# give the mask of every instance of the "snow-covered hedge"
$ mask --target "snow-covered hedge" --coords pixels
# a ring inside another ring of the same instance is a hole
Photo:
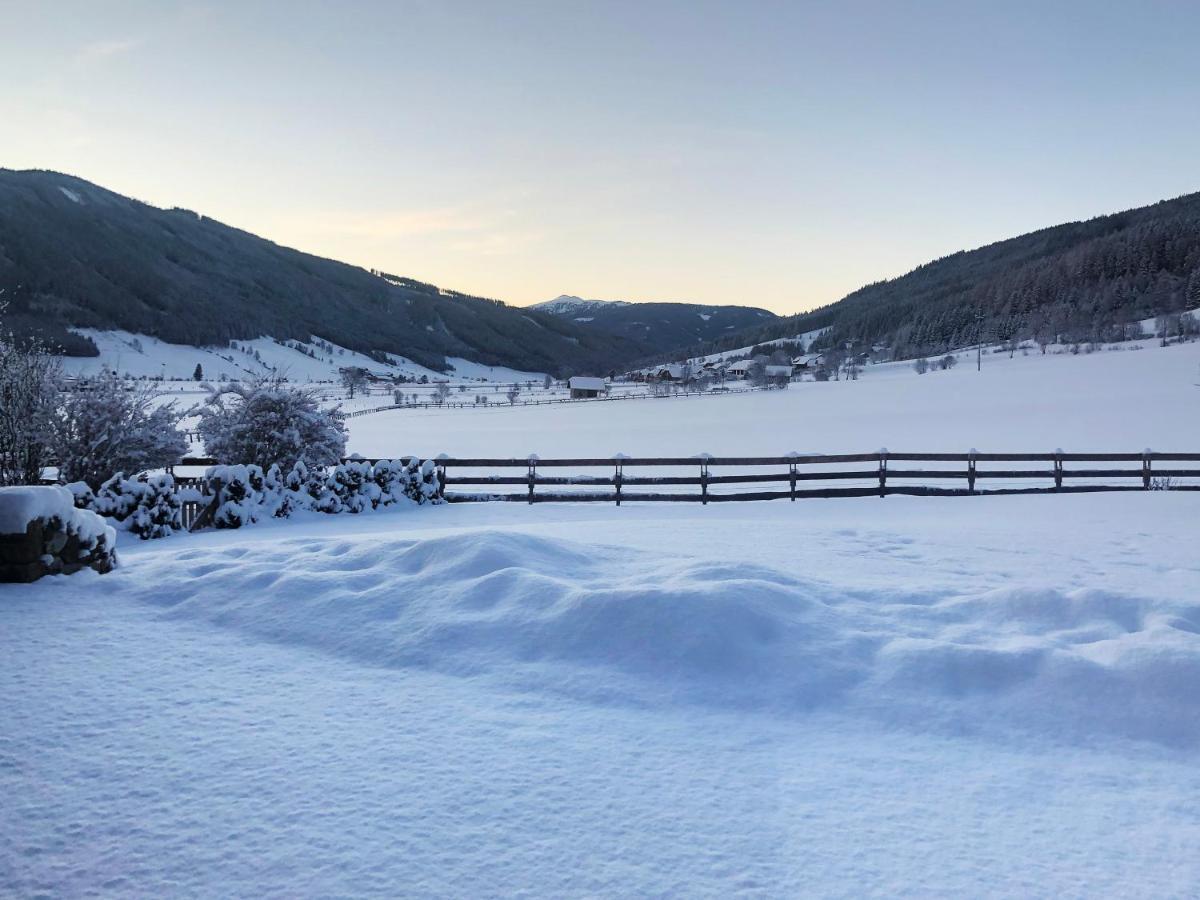
[[[168,474],[147,475],[143,474],[132,480],[125,478],[123,473],[118,473],[102,484],[98,492],[93,493],[85,482],[76,482],[66,486],[73,496],[76,508],[89,510],[114,521],[118,527],[136,535],[143,540],[165,537],[182,530],[182,504],[185,500],[200,499],[199,492],[194,490],[176,491],[173,478]]]
[[[86,566],[103,573],[111,570],[117,564],[115,530],[95,513],[77,508],[71,491],[58,486],[0,487],[0,581],[32,581],[46,574],[73,572]]]
[[[295,463],[285,478],[277,465],[264,472],[258,465],[227,465],[211,467],[205,474],[205,493],[217,500],[211,523],[218,528],[238,528],[264,519],[287,517],[298,511],[311,511],[332,514],[362,512],[401,503],[427,504],[443,502],[435,462],[410,458],[405,460],[381,460],[373,464],[366,461],[352,460],[327,468],[306,466],[302,460]]]

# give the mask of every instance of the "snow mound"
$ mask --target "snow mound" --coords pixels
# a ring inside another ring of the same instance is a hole
[[[322,537],[196,549],[160,561],[146,557],[142,572],[113,588],[168,607],[167,616],[202,620],[275,641],[318,648],[368,665],[425,668],[449,674],[495,678],[516,689],[563,692],[600,703],[700,703],[793,714],[810,708],[864,714],[910,728],[961,731],[1034,729],[1069,741],[1103,733],[1176,744],[1196,743],[1200,730],[1200,604],[1135,597],[1095,590],[1007,589],[948,596],[912,591],[853,593],[756,565],[639,553],[534,536],[487,530],[421,540]]]

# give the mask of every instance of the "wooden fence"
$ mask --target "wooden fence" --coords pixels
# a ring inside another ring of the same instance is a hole
[[[436,458],[443,497],[450,502],[670,502],[717,502],[900,495],[949,496],[1147,490],[1200,491],[1200,452],[1084,453],[899,453],[883,451],[857,454],[801,454],[778,457],[715,457],[520,459]],[[183,503],[184,526],[190,528],[211,501],[207,497]],[[203,490],[202,476],[174,471],[177,490],[192,487]],[[178,467],[203,468],[216,463],[210,458],[182,458]],[[379,459],[355,457],[343,460],[374,463]]]
[[[716,502],[901,495],[940,496],[1167,489],[1200,491],[1200,453],[981,453],[877,453],[753,457],[614,458],[606,459],[438,459],[444,494],[450,502],[510,501],[531,502]]]

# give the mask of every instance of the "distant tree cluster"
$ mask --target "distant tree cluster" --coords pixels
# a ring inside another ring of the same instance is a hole
[[[1055,343],[1096,345],[1141,336],[1136,320],[1156,318],[1156,333],[1167,339],[1187,337],[1194,326],[1182,312],[1200,307],[1200,193],[1131,211],[1051,228],[928,263],[897,279],[865,286],[837,303],[688,349],[691,356],[719,352],[825,328],[810,349],[886,346],[894,358],[932,357],[979,342],[1003,345],[1011,354],[1025,340],[1044,348]]]

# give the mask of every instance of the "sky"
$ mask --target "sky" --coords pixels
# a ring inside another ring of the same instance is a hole
[[[525,306],[564,293],[597,298],[743,304],[788,314],[832,302],[865,283],[895,276],[931,259],[1035,229],[1200,191],[1200,4],[1192,2],[704,2],[252,2],[0,2],[0,167],[62,170],[159,206],[182,206],[298,249]]]

